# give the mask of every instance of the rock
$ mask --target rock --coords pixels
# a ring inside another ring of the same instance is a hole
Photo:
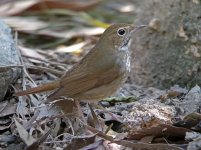
[[[196,132],[187,132],[186,135],[185,139],[189,141],[191,141],[188,146],[187,149],[188,150],[200,150],[201,148],[201,134]]]
[[[176,107],[177,105],[179,109],[184,110],[180,112],[181,113],[179,114],[184,116],[189,114],[193,112],[198,112],[200,110],[201,102],[201,88],[197,85],[193,87],[184,98],[181,102],[180,100],[178,104],[175,104]]]
[[[133,60],[132,65],[132,73],[131,77],[133,82],[139,85],[148,86],[152,86],[163,89],[168,88],[175,84],[182,86],[189,86],[191,87],[197,84],[201,84],[201,33],[201,6],[200,1],[194,1],[172,0],[165,1],[161,0],[154,0],[152,1],[142,0],[138,2],[138,8],[140,8],[135,21],[135,25],[147,24],[148,26],[145,30],[145,28],[136,33],[133,37],[132,48],[133,51],[132,56]]]
[[[10,84],[14,82],[15,80],[19,75],[21,71],[20,70],[22,69],[14,67],[13,68],[8,66],[19,65],[21,65],[19,56],[17,53],[17,51],[15,43],[11,34],[11,30],[1,19],[0,21],[0,101],[3,100],[4,97]]]

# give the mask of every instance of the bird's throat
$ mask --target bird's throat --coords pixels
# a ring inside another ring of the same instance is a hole
[[[125,45],[121,47],[120,46],[119,51],[123,51],[127,52],[129,49],[128,50],[128,45]]]
[[[122,46],[118,48],[120,52],[121,51],[125,51],[125,52],[129,51],[130,39],[130,38],[126,40]]]

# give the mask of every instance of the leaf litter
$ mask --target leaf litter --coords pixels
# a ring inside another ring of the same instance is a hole
[[[105,109],[99,108],[82,103],[82,108],[88,124],[83,123],[77,116],[77,109],[73,101],[64,99],[55,102],[63,105],[67,114],[66,116],[56,108],[53,104],[45,105],[41,101],[46,98],[49,93],[35,94],[18,98],[12,98],[8,97],[6,101],[1,102],[0,109],[0,130],[2,133],[0,143],[1,148],[11,148],[13,145],[19,148],[23,145],[27,149],[103,149],[143,149],[152,150],[156,149],[160,150],[169,149],[177,150],[186,149],[196,149],[196,141],[200,141],[200,109],[201,93],[198,85],[189,90],[180,87],[176,85],[167,90],[160,90],[152,87],[146,88],[132,84],[128,81],[117,94],[98,103]],[[21,67],[23,70],[23,75],[12,88],[15,91],[28,88],[57,79],[62,76],[62,73],[70,68],[83,57],[96,42],[99,36],[109,24],[103,22],[96,13],[97,10],[88,13],[82,11],[91,9],[100,5],[100,1],[79,2],[73,2],[49,1],[30,0],[32,1],[14,1],[2,4],[0,7],[1,17],[15,30],[19,32],[19,41],[18,45],[23,62]],[[135,12],[135,6],[131,7],[127,10],[119,5],[113,5],[109,4],[112,11],[131,13],[131,9]],[[54,27],[52,20],[55,22],[55,16],[59,23]],[[2,11],[10,7],[14,8],[7,11]],[[38,41],[37,48],[34,46]],[[20,8],[18,4],[23,4]],[[78,10],[83,12],[75,12]],[[18,140],[15,140],[17,136]]]

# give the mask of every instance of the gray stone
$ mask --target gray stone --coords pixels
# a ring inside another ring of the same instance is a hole
[[[138,8],[140,9],[135,21],[135,24],[139,25],[144,24],[148,24],[148,27],[143,29],[138,32],[137,31],[133,37],[132,48],[132,56],[133,60],[132,65],[132,73],[131,77],[133,82],[142,86],[152,86],[160,88],[168,88],[173,85],[177,84],[181,86],[186,86],[191,87],[197,85],[195,84],[201,85],[201,34],[201,1],[168,0],[167,1],[161,0],[154,0],[150,1],[146,0],[142,0],[137,2],[141,4]]]
[[[12,67],[8,67],[10,66],[21,65],[19,56],[17,52],[16,46],[11,33],[11,29],[1,20],[0,21],[0,100],[4,100],[3,99],[10,84],[14,82],[19,75],[20,71],[20,68]]]

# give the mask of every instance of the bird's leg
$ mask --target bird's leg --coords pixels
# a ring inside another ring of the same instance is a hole
[[[86,119],[84,117],[83,111],[81,109],[79,100],[74,100],[75,102],[75,104],[77,108],[78,115],[83,122],[86,123],[87,123]]]

